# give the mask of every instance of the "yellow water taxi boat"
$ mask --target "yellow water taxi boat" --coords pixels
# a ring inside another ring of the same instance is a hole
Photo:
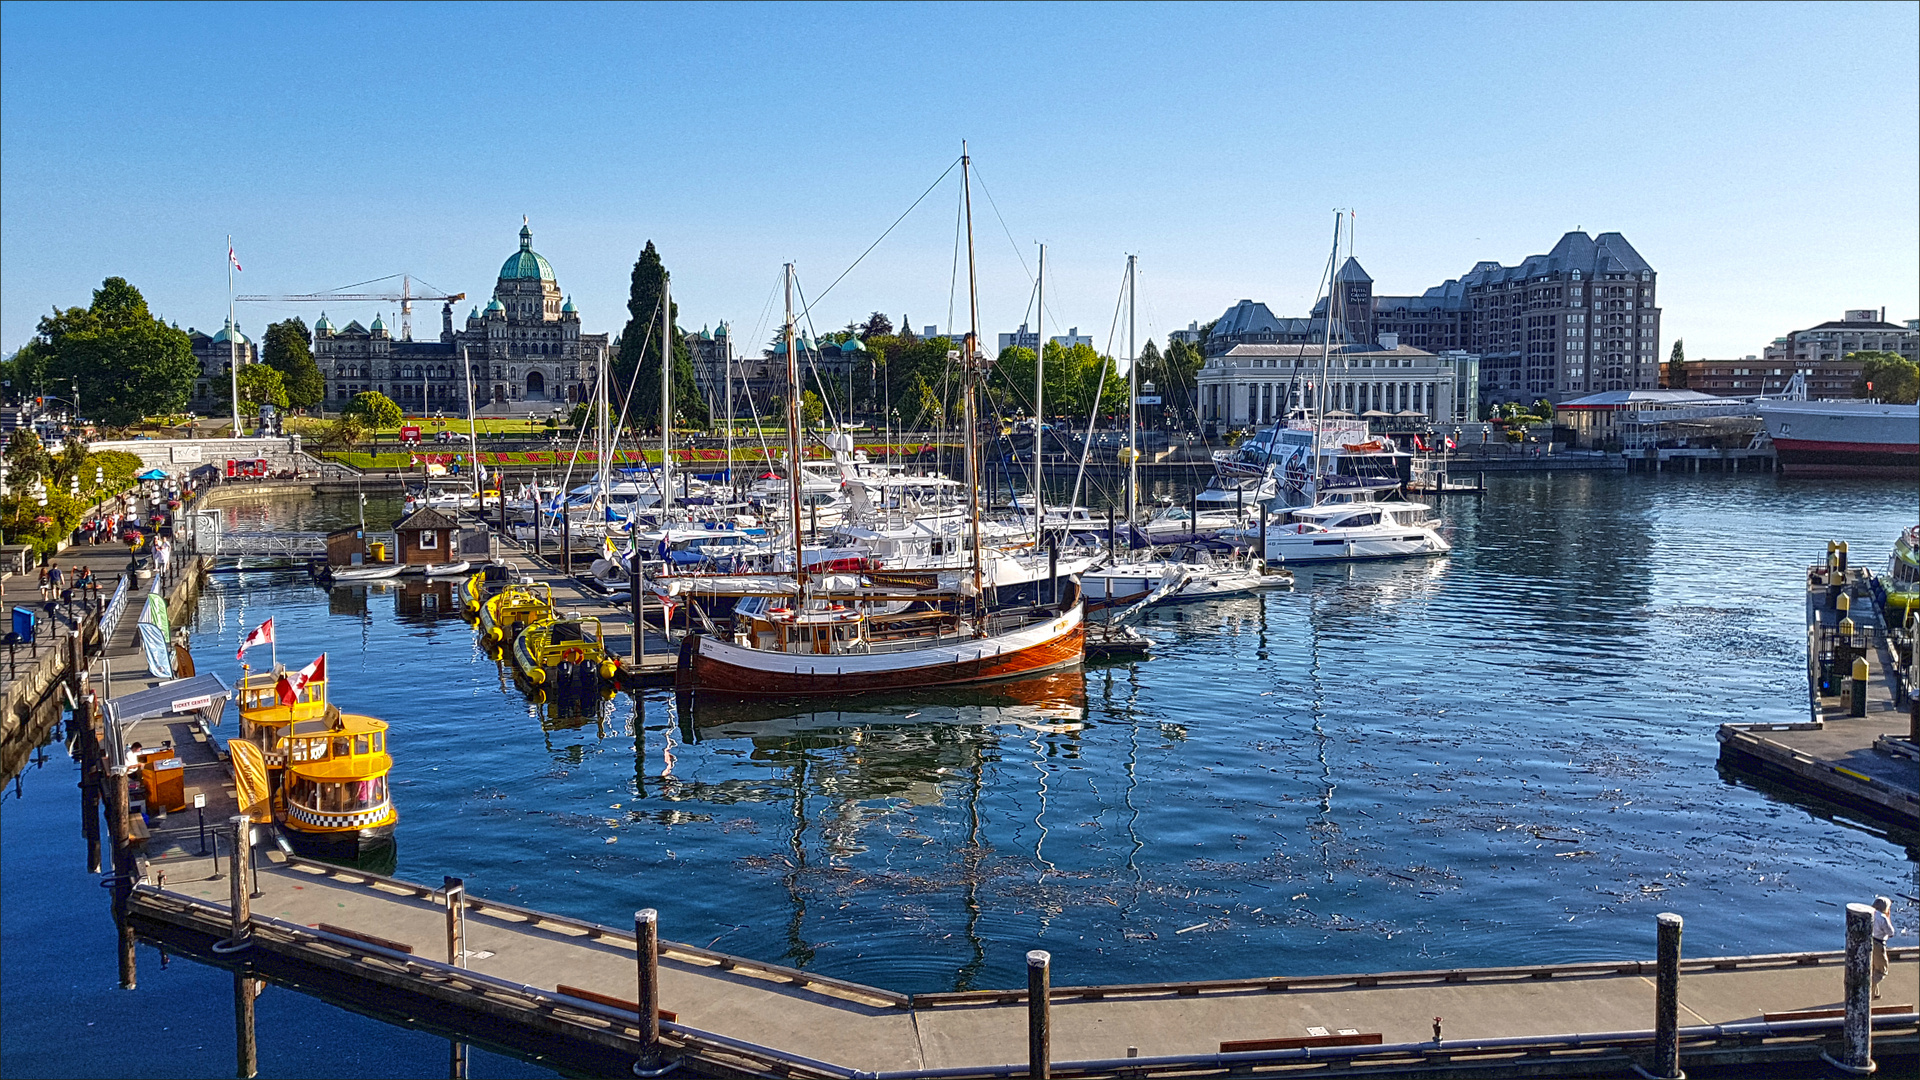
[[[387,722],[368,716],[339,713],[336,726],[318,732],[297,731],[288,736],[286,775],[280,798],[285,811],[281,823],[295,847],[323,854],[352,855],[367,843],[389,839],[399,818],[388,790],[388,776],[393,763],[386,746]]]
[[[551,586],[547,583],[511,585],[491,598],[482,606],[479,624],[482,637],[489,643],[502,646],[528,625],[553,616]]]
[[[387,723],[372,717],[344,713],[327,701],[325,678],[300,679],[279,670],[243,676],[237,694],[240,716],[240,734],[226,744],[240,804],[258,821],[275,821],[296,849],[307,854],[353,858],[368,844],[389,838],[398,819],[386,782],[393,763],[386,745]]]
[[[480,571],[469,576],[462,586],[462,609],[465,617],[470,621],[478,619],[487,600],[512,584],[510,567],[496,564],[487,566]]]
[[[597,690],[599,682],[612,683],[619,675],[618,662],[606,651],[601,623],[597,616],[563,618],[547,617],[526,627],[513,642],[513,656],[516,672],[528,682],[541,687],[558,687],[564,684],[574,690],[591,680]]]

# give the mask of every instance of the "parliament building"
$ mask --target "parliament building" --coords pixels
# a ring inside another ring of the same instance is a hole
[[[378,316],[369,327],[354,321],[337,328],[323,312],[314,327],[313,355],[328,387],[328,407],[338,410],[361,391],[382,392],[412,414],[457,416],[466,412],[467,364],[471,364],[474,409],[499,415],[549,412],[588,399],[610,351],[608,334],[582,334],[578,310],[561,292],[550,263],[532,249],[532,231],[523,225],[517,250],[502,266],[490,303],[471,309],[462,328],[455,328],[451,303],[443,308],[443,327],[438,341],[396,340]]]

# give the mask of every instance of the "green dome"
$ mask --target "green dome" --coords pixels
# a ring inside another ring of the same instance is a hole
[[[223,329],[216,334],[211,340],[216,343],[227,343],[232,340],[242,344],[252,344],[243,332],[239,332],[232,321],[228,319]]]
[[[335,328],[323,311],[314,327],[315,333],[331,333]]]
[[[469,320],[476,320],[480,318],[480,311],[477,305],[472,308],[468,317]]]
[[[504,308],[497,296],[491,299],[485,310],[489,313],[503,312]]]
[[[549,263],[541,256],[531,250],[532,233],[529,226],[523,225],[520,235],[520,250],[509,258],[503,265],[499,276],[500,280],[535,280],[553,282],[557,280]]]
[[[385,323],[377,314],[368,330],[374,333],[381,333],[386,331]]]
[[[572,301],[568,296],[561,310],[563,314],[570,314],[577,313],[577,309]]]

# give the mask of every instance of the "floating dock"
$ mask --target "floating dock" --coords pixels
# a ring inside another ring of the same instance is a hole
[[[1734,768],[1754,771],[1909,831],[1920,829],[1920,716],[1911,696],[1913,641],[1908,629],[1887,627],[1874,602],[1868,574],[1860,567],[1844,568],[1832,565],[1811,567],[1806,578],[1808,721],[1782,724],[1723,724],[1718,733],[1723,759]],[[1864,662],[1866,677],[1856,689],[1852,677],[1855,659]]]

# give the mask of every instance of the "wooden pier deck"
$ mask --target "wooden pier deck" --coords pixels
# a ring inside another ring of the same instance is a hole
[[[1866,646],[1859,654],[1867,661],[1869,674],[1863,717],[1854,717],[1838,692],[1823,696],[1819,688],[1821,654],[1833,644],[1841,614],[1829,601],[1826,581],[1809,574],[1807,592],[1809,719],[1799,724],[1724,724],[1718,734],[1723,757],[1732,757],[1735,767],[1745,764],[1832,801],[1854,807],[1908,830],[1920,829],[1920,756],[1913,739],[1913,710],[1901,687],[1908,674],[1867,587],[1867,574],[1857,566],[1842,574],[1857,638]],[[1847,673],[1835,672],[1836,683]]]
[[[1269,1050],[1270,1064],[1327,1067],[1330,1044],[1344,1036],[1372,1037],[1377,1044],[1342,1047],[1337,1059],[1439,1074],[1471,1061],[1480,1074],[1603,1074],[1628,1068],[1650,1039],[1655,992],[1651,959],[1623,962],[1107,987],[1056,987],[1050,994],[1054,1072],[1187,1071],[1245,1041],[1294,1040],[1318,1051],[1310,1057]],[[447,907],[438,890],[272,852],[263,853],[253,911],[255,951],[363,981],[368,1005],[379,999],[396,1012],[438,1005],[499,1025],[491,1039],[559,1037],[579,1043],[581,1056],[640,1052],[635,1009],[639,980],[633,933],[467,896],[461,957],[450,957]],[[1023,1075],[1027,1011],[1025,990],[906,995],[665,941],[660,944],[660,1006],[675,1016],[664,1028],[667,1052],[696,1072],[837,1076],[898,1074]],[[1691,960],[1681,965],[1681,1027],[1748,1026],[1690,1033],[1687,1066],[1812,1058],[1825,1046],[1821,1032],[1795,1028],[1782,1014],[1837,1008],[1843,997],[1840,953]],[[153,863],[154,883],[136,886],[129,909],[137,927],[188,947],[227,936],[229,884],[208,859],[183,853]],[[1911,999],[1920,977],[1920,949],[1892,949],[1890,1014],[1875,1034],[1883,1053],[1912,1055],[1919,1033]],[[1432,1043],[1433,1018],[1443,1017],[1444,1042]]]

